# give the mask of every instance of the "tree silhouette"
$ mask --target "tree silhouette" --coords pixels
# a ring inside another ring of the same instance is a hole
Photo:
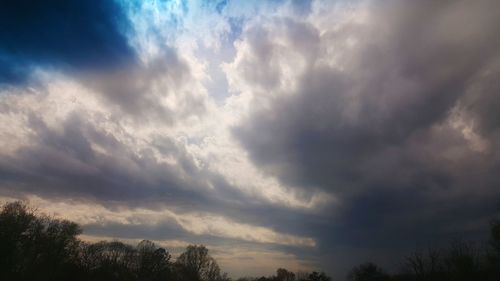
[[[496,256],[500,257],[500,220],[495,220],[491,223],[491,227],[490,234],[491,238],[490,243],[492,247],[493,251],[493,252]]]
[[[444,268],[441,251],[434,249],[429,248],[425,253],[420,251],[416,251],[406,257],[403,266],[403,271],[408,275],[413,276],[415,280],[442,280],[444,277]]]
[[[467,242],[460,240],[455,240],[451,245],[450,249],[449,249],[444,261],[445,269],[449,280],[454,280],[459,281],[464,280],[470,280],[478,278],[482,275],[482,266],[480,258],[481,253],[479,251],[472,242]]]
[[[353,281],[382,281],[389,280],[389,275],[386,274],[381,268],[374,264],[369,262],[360,265],[352,269],[348,276],[348,280]]]
[[[0,214],[0,250],[1,254],[0,261],[0,280],[60,280],[74,275],[79,252],[79,240],[75,237],[82,232],[77,224],[64,220],[59,220],[44,216],[36,216],[34,211],[21,202],[5,204]]]
[[[157,281],[170,279],[172,275],[171,271],[170,262],[171,256],[165,249],[161,248],[157,248],[153,242],[146,240],[144,240],[138,244],[138,276],[140,280],[146,280]]]
[[[490,234],[490,239],[491,251],[489,255],[490,268],[489,269],[489,276],[500,276],[500,220],[496,219],[491,223]]]
[[[205,246],[201,245],[191,245],[187,247],[185,252],[180,255],[176,262],[179,266],[180,270],[180,275],[184,278],[188,280],[197,281],[218,281],[226,279],[225,274],[221,274],[220,268],[214,258],[213,258],[208,254],[208,250]]]
[[[314,271],[312,272],[307,274],[306,273],[304,278],[298,279],[298,281],[331,281],[331,278],[328,276],[323,272],[318,272]]]
[[[295,281],[295,275],[294,273],[287,270],[283,268],[279,268],[277,271],[277,275],[275,279],[278,281]]]
[[[132,246],[116,241],[108,242],[102,241],[88,246],[85,250],[86,264],[91,265],[88,268],[88,276],[93,280],[135,280],[135,263],[136,251]]]

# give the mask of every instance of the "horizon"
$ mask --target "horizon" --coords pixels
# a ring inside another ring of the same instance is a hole
[[[180,255],[187,245],[203,243],[230,277],[271,276],[279,267],[294,271],[323,271],[337,279],[343,279],[352,267],[369,260],[393,272],[400,266],[394,262],[413,250],[431,246],[441,247],[458,238],[474,241],[488,240],[490,222],[500,216],[500,35],[500,2],[492,0],[466,1],[374,1],[281,0],[265,1],[222,0],[163,0],[53,1],[7,0],[0,10],[0,203],[25,199],[42,212],[79,223],[83,230],[82,239],[91,242],[114,239],[135,244],[145,238]]]

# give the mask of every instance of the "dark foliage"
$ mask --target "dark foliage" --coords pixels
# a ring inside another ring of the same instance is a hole
[[[178,272],[180,279],[184,280],[199,281],[222,281],[227,279],[226,275],[221,273],[220,269],[214,258],[213,258],[208,254],[208,250],[203,246],[191,245],[187,247],[185,252],[180,255],[176,262],[176,268],[178,268]]]
[[[76,275],[79,269],[78,263],[80,251],[80,241],[75,237],[82,232],[77,224],[64,220],[59,220],[43,216],[36,216],[33,210],[19,202],[6,204],[0,213],[0,280],[69,280]]]
[[[352,269],[348,276],[348,280],[353,281],[383,281],[390,280],[388,275],[379,267],[376,265],[372,263],[366,263],[358,266]]]

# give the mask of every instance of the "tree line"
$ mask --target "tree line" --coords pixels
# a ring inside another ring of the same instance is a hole
[[[449,246],[445,248],[429,248],[425,250],[414,251],[405,257],[399,264],[400,269],[394,274],[390,274],[380,267],[375,264],[368,262],[355,267],[350,272],[347,279],[350,281],[500,281],[500,220],[496,219],[491,222],[490,233],[490,239],[486,244],[480,245],[470,241],[458,240],[451,242]]]
[[[231,281],[226,273],[222,272],[215,259],[208,253],[208,249],[202,245],[189,245],[183,253],[174,261],[170,253],[165,249],[148,240],[143,240],[135,246],[128,245],[118,241],[103,241],[95,243],[90,243],[78,239],[78,235],[82,233],[81,227],[74,222],[53,218],[46,215],[37,213],[35,209],[20,201],[3,204],[0,213],[0,280],[11,281],[162,281]],[[295,280],[293,274],[284,269],[279,269],[276,276],[258,280],[271,280],[276,281]],[[316,275],[325,277],[319,273],[310,274],[314,279],[300,279],[310,281],[326,281],[330,279],[316,279]]]
[[[74,222],[53,218],[38,212],[23,202],[17,201],[4,204],[0,212],[0,280],[13,281],[61,281],[65,280],[84,281],[225,281],[232,280],[221,269],[204,245],[189,245],[183,253],[174,261],[170,253],[165,249],[148,240],[143,240],[135,246],[128,245],[118,241],[105,241],[90,243],[78,239],[78,235],[82,233],[81,227]],[[431,249],[411,253],[401,263],[401,268],[396,274],[390,274],[373,263],[364,263],[353,268],[347,276],[348,281],[500,281],[500,220],[495,220],[491,226],[491,240],[488,247],[478,247],[471,242],[455,241],[447,249]],[[325,272],[292,272],[280,267],[275,275],[266,277],[245,277],[235,281],[333,281]]]

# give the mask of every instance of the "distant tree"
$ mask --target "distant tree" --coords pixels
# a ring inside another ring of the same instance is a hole
[[[389,275],[385,273],[385,271],[376,265],[372,263],[364,263],[352,269],[348,276],[348,280],[353,281],[382,281],[389,280]]]
[[[81,248],[80,263],[84,275],[87,280],[94,280],[98,281],[103,280],[144,280],[148,281],[165,280],[169,280],[173,279],[172,266],[168,252],[162,248],[157,248],[153,242],[144,240],[135,247],[130,246],[117,241],[108,242],[104,241],[92,244],[87,244]]]
[[[163,280],[167,280],[172,277],[170,262],[171,257],[169,253],[163,248],[157,248],[153,242],[147,240],[143,240],[143,241],[139,243],[137,248],[138,252],[138,279],[141,280],[158,281]]]
[[[296,272],[296,280],[299,281],[305,281],[307,280],[310,273],[306,271],[300,271]]]
[[[493,249],[494,254],[498,257],[500,258],[500,220],[496,219],[498,220],[494,220],[491,224],[490,232],[491,240],[490,238],[490,243]]]
[[[186,251],[180,255],[176,262],[178,266],[178,273],[183,279],[193,281],[219,281],[227,279],[227,274],[221,274],[220,269],[216,261],[208,254],[208,250],[205,246],[201,245],[189,245],[186,249]]]
[[[444,266],[441,251],[439,250],[429,248],[426,252],[419,251],[415,251],[405,258],[405,262],[403,264],[403,271],[406,273],[403,275],[412,276],[416,280],[427,280],[431,281],[436,280],[442,280],[444,277]]]
[[[295,274],[283,268],[279,268],[277,271],[277,274],[275,280],[280,281],[295,281]]]
[[[136,250],[131,246],[118,241],[109,242],[103,241],[88,246],[85,250],[85,264],[90,265],[87,269],[90,280],[99,280],[122,281],[136,280]]]
[[[491,250],[488,256],[489,265],[488,274],[491,277],[487,280],[495,280],[494,277],[497,277],[500,281],[500,220],[496,219],[491,223],[490,234],[490,240]]]
[[[307,278],[306,281],[329,281],[332,279],[323,272],[319,272],[313,271],[315,272],[310,273]]]
[[[451,245],[444,259],[445,271],[448,279],[456,281],[465,280],[482,279],[481,277],[482,266],[480,258],[481,253],[472,242],[467,242],[460,240],[456,240]]]

